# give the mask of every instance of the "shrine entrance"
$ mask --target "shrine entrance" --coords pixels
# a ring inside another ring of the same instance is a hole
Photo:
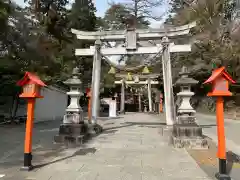
[[[141,100],[139,102],[139,96],[136,90],[129,87],[125,89],[125,105],[124,103],[125,108],[125,112],[144,112],[144,108],[142,108],[146,106],[148,110],[149,108],[147,104],[147,98],[146,96],[142,96]],[[121,87],[120,85],[116,85],[117,97],[117,111],[120,112],[121,112]],[[139,106],[139,103],[141,103],[141,106]]]
[[[126,100],[124,105],[125,107],[125,112],[138,112],[138,99],[136,95],[130,88],[126,88],[125,93],[125,98]],[[118,94],[117,97],[117,111],[120,112],[121,112],[121,86],[118,85],[116,88],[118,90],[117,93]]]
[[[92,92],[91,123],[96,124],[99,113],[99,102],[101,67],[102,60],[105,60],[110,66],[127,72],[126,64],[121,65],[119,62],[124,58],[128,59],[129,56],[134,55],[142,55],[142,63],[134,69],[148,65],[152,65],[158,61],[162,62],[163,81],[164,89],[164,97],[166,120],[166,125],[173,125],[175,121],[175,105],[173,97],[172,75],[171,66],[170,53],[177,52],[187,52],[191,51],[191,44],[183,44],[185,45],[174,44],[174,40],[179,36],[188,35],[191,28],[195,27],[196,23],[192,23],[187,25],[176,27],[171,27],[159,29],[137,29],[130,25],[128,25],[126,30],[120,31],[105,31],[89,32],[72,29],[72,33],[76,35],[78,39],[85,40],[94,41],[95,45],[85,49],[75,49],[75,55],[80,56],[93,56],[94,58],[93,62],[92,85]],[[123,91],[121,91],[121,110],[125,111],[125,95],[124,90],[126,80],[122,78],[121,82]],[[149,103],[149,109],[152,110],[152,104]],[[149,102],[151,101],[151,96],[148,96]],[[148,90],[152,88],[149,86]]]
[[[115,84],[117,85],[121,84],[121,90],[119,94],[120,96],[120,100],[119,102],[120,108],[119,112],[123,113],[126,112],[153,112],[154,104],[153,99],[152,86],[157,85],[159,85],[159,81],[155,79],[161,75],[159,74],[151,74],[148,68],[146,67],[145,66],[142,73],[137,73],[133,74],[129,73],[125,74],[121,73],[113,73],[110,69],[109,73],[114,75],[116,79],[121,79],[119,80],[115,80]]]

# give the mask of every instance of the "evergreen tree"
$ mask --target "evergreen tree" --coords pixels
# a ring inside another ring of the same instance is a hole
[[[92,4],[92,0],[75,0],[75,1],[72,6],[69,16],[69,27],[75,29],[85,31],[96,31],[97,29],[97,24],[99,20],[97,18],[95,14],[96,10],[93,3]],[[86,85],[90,83],[91,83],[91,78],[92,78],[91,74],[92,72],[93,58],[91,57],[74,57],[74,59],[78,66],[80,66],[82,71],[82,79],[84,84]],[[91,44],[93,46],[94,42],[85,41],[81,40],[78,40],[74,34],[73,36],[73,45],[72,43],[73,53],[75,48],[89,48]]]
[[[12,5],[8,2],[10,1],[2,0],[0,2],[0,24],[1,28],[0,29],[0,33],[2,34],[6,28],[8,24],[8,18],[10,14],[13,9],[11,6]]]
[[[73,3],[69,19],[71,23],[70,22],[70,27],[75,29],[88,31],[92,31],[96,30],[96,28],[97,18],[95,14],[96,10],[93,3],[92,4],[92,0],[75,0],[75,2]]]

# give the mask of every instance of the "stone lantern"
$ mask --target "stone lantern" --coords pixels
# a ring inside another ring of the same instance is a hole
[[[176,124],[173,125],[173,133],[172,138],[174,147],[181,148],[203,149],[207,149],[208,145],[207,140],[203,138],[202,131],[202,127],[198,126],[195,120],[196,120],[195,114],[196,112],[193,108],[190,103],[190,101],[191,97],[195,94],[191,91],[191,85],[195,85],[199,82],[197,81],[192,78],[188,77],[189,72],[188,72],[186,67],[183,67],[180,73],[179,73],[181,77],[177,80],[176,85],[180,85],[181,91],[177,95],[180,100],[180,104],[177,111],[177,120]]]
[[[186,67],[183,67],[180,73],[178,74],[181,76],[180,79],[177,80],[176,85],[179,86],[180,86],[180,91],[177,95],[181,100],[180,106],[179,106],[177,111],[177,115],[184,115],[182,114],[194,115],[196,111],[193,108],[190,103],[190,100],[191,98],[194,94],[194,92],[191,92],[191,86],[195,85],[199,82],[191,78],[188,77],[189,73]]]
[[[81,87],[82,83],[80,79],[77,77],[80,75],[79,70],[80,69],[76,67],[75,69],[74,67],[72,74],[72,78],[71,78],[64,82],[64,84],[68,85],[70,87],[70,91],[66,93],[70,98],[70,103],[66,110],[66,114],[64,116],[63,123],[65,124],[74,123],[76,124],[83,123],[83,112],[81,107],[79,104],[80,97],[84,94],[81,91]]]
[[[81,92],[82,88],[82,81],[77,77],[80,75],[78,66],[72,70],[72,77],[63,83],[70,87],[70,91],[66,93],[70,98],[70,103],[66,110],[66,114],[64,115],[63,122],[65,124],[73,123],[78,124],[83,123],[83,111],[80,105],[79,106],[79,101],[81,97],[84,94]]]
[[[84,124],[84,120],[83,111],[79,103],[80,98],[83,94],[81,90],[82,83],[80,79],[77,77],[80,75],[79,70],[77,67],[73,69],[72,73],[72,77],[63,83],[70,87],[70,91],[66,93],[70,98],[70,103],[68,107],[66,108],[66,112],[63,118],[63,124],[60,125],[59,131],[59,135],[55,136],[54,140],[55,140],[56,143],[68,143],[81,144],[84,136],[87,132],[87,125]]]

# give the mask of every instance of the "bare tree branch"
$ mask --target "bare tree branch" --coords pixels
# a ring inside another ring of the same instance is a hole
[[[161,6],[163,1],[164,0],[128,0],[128,3],[124,3],[125,7],[137,18],[139,16],[144,16],[150,19],[159,20],[162,18],[162,15],[156,16],[153,14],[152,10]]]

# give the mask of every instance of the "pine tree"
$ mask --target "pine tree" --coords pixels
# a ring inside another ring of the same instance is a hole
[[[93,3],[92,4],[92,0],[75,0],[75,3],[73,3],[70,16],[69,19],[71,23],[70,27],[76,29],[80,30],[91,31],[97,30],[96,29],[97,18],[95,14],[96,10]]]

